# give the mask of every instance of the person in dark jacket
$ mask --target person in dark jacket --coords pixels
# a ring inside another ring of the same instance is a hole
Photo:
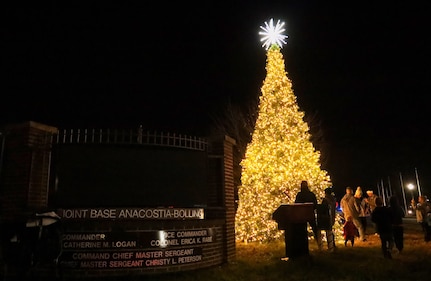
[[[324,190],[325,197],[322,200],[322,201],[321,205],[327,207],[329,211],[328,212],[329,217],[328,220],[326,227],[322,228],[326,231],[326,238],[328,247],[328,251],[333,252],[334,252],[336,247],[335,242],[335,237],[333,229],[334,223],[335,225],[336,209],[336,199],[333,193],[333,188],[329,187]],[[319,217],[319,212],[318,214],[318,219]],[[319,218],[318,221],[319,223]]]
[[[375,201],[376,201],[376,206],[371,215],[371,220],[375,223],[377,234],[378,232],[381,242],[381,247],[384,257],[391,259],[392,257],[391,253],[393,246],[392,218],[392,214],[388,208],[383,205],[383,201],[381,197],[377,197]]]
[[[314,210],[316,210],[317,204],[317,198],[315,194],[309,190],[308,182],[307,181],[303,181],[301,182],[300,191],[296,196],[295,201],[295,203],[313,203],[314,206]],[[321,233],[317,226],[317,224],[315,220],[311,221],[309,221],[310,227],[312,228],[315,239],[318,245],[318,249],[322,249],[322,244]]]
[[[404,245],[403,240],[404,229],[403,224],[403,218],[405,217],[405,213],[399,202],[399,200],[397,196],[391,196],[389,200],[390,205],[389,209],[392,215],[392,229],[395,246],[397,250],[401,253]]]

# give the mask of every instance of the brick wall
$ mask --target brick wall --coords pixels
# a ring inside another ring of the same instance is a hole
[[[149,221],[145,220],[121,221],[117,220],[61,221],[61,230],[62,234],[78,232],[85,233],[111,232],[115,229],[121,229],[126,232],[139,232],[165,230],[179,230],[210,229],[215,231],[216,235],[214,242],[199,245],[202,255],[202,261],[175,265],[151,267],[111,269],[64,269],[64,276],[93,276],[117,275],[122,276],[156,274],[199,269],[214,266],[233,261],[235,257],[235,233],[234,229],[235,211],[235,185],[233,169],[234,162],[233,153],[235,142],[232,138],[224,136],[211,142],[208,163],[209,168],[208,191],[208,204],[205,208],[205,218],[201,220],[163,220]],[[53,190],[49,188],[50,178],[51,153],[53,136],[58,132],[57,128],[29,121],[25,123],[12,125],[4,130],[5,142],[1,175],[1,199],[2,203],[1,216],[2,221],[11,221],[22,220],[36,212],[43,211],[49,206],[49,195]],[[62,250],[67,252],[67,248]]]
[[[4,131],[4,150],[2,162],[1,179],[1,201],[2,205],[1,214],[1,220],[4,221],[16,220],[18,217],[23,219],[27,216],[46,209],[48,205],[49,174],[51,154],[52,136],[58,130],[53,127],[30,121],[24,123],[7,126]]]

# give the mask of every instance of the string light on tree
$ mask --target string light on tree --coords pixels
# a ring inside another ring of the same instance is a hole
[[[284,33],[283,24],[279,20],[275,26],[272,19],[261,30],[263,45],[267,50],[267,59],[266,66],[267,74],[262,87],[257,118],[251,141],[248,145],[242,163],[241,184],[238,188],[238,206],[235,223],[236,237],[238,241],[252,242],[256,241],[263,242],[279,238],[283,234],[278,229],[277,223],[272,220],[272,214],[282,203],[293,203],[302,180],[307,180],[312,191],[320,198],[324,196],[324,189],[331,186],[329,175],[320,168],[320,153],[316,150],[311,142],[308,124],[304,120],[304,113],[300,110],[292,89],[292,83],[285,70],[284,60],[280,50],[287,37]]]

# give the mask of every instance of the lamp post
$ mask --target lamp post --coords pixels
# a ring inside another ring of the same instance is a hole
[[[412,200],[414,200],[414,196],[413,191],[415,187],[414,184],[411,183],[407,185],[407,187],[410,191],[411,192]]]

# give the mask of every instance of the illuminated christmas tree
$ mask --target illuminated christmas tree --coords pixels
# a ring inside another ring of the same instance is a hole
[[[323,190],[331,185],[330,179],[326,171],[322,170],[320,164],[320,154],[314,147],[311,141],[308,124],[304,120],[304,114],[299,108],[292,87],[292,83],[285,70],[284,60],[280,50],[287,36],[282,34],[284,23],[277,22],[275,27],[272,18],[261,31],[263,45],[267,51],[266,69],[267,73],[261,92],[259,104],[259,111],[251,141],[248,145],[245,156],[241,163],[242,169],[241,179],[242,183],[238,190],[238,207],[236,217],[236,237],[238,241],[252,242],[257,241],[264,242],[279,238],[282,232],[278,230],[277,223],[272,220],[272,213],[283,203],[293,203],[298,192],[301,180],[307,180],[311,190],[315,193],[318,199],[323,197]]]

